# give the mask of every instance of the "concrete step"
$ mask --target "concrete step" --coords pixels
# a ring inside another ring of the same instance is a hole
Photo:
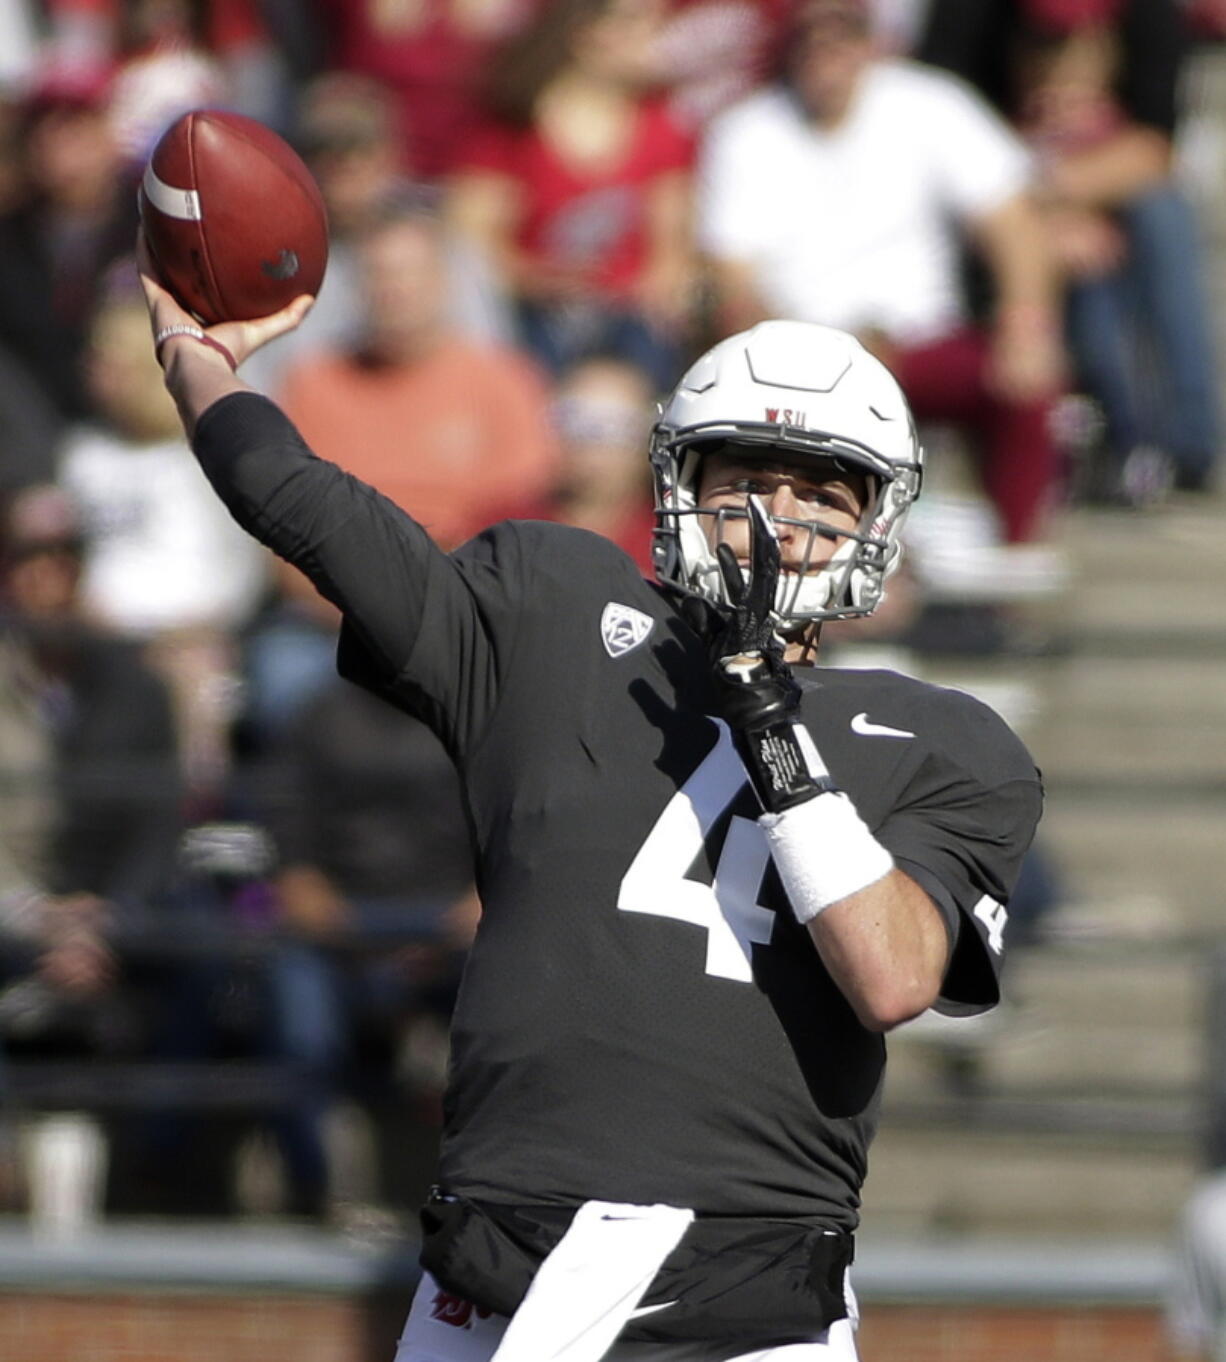
[[[1195,950],[1116,938],[1093,944],[1028,949],[1011,960],[999,1022],[946,1023],[966,1031],[967,1043],[951,1045],[948,1033],[905,1027],[892,1034],[881,1134],[872,1150],[865,1215],[876,1231],[911,1234],[936,1232],[1170,1237],[1179,1208],[1203,1171],[1209,1107],[1205,1090],[1209,969]]]
[[[887,1117],[871,1152],[863,1215],[875,1234],[944,1232],[1022,1235],[1136,1237],[1170,1240],[1177,1214],[1201,1172],[1200,1150],[1195,1138],[1121,1142],[1064,1135],[1002,1134],[952,1128],[924,1132],[892,1125]]]
[[[1153,655],[1146,634],[1155,628],[1162,634],[1226,637],[1226,592],[1221,588],[1226,567],[1226,537],[1222,532],[1223,500],[1221,496],[1174,499],[1170,505],[1148,514],[1082,509],[1065,519],[1060,537],[1072,560],[1073,585],[1063,599],[1063,610],[1075,645],[1081,629],[1091,635],[1111,630],[1134,640],[1137,658]]]
[[[1185,953],[1155,958],[1139,949],[1133,956],[1113,949],[1104,961],[1091,945],[1069,950],[1033,947],[1009,959],[1004,982],[1005,1001],[996,1013],[967,1021],[925,1018],[890,1035],[890,1094],[905,1101],[932,1100],[934,1083],[940,1088],[943,1067],[963,1056],[974,1059],[977,1090],[999,1098],[1073,1097],[1080,1101],[1098,1097],[1159,1101],[1172,1093],[1198,1091],[1205,1066],[1207,972],[1196,958]]]
[[[1210,938],[1221,933],[1224,919],[1226,868],[1223,846],[1226,811],[1224,800],[1186,789],[1178,798],[1174,789],[1128,776],[1115,789],[1063,788],[1059,782],[1050,783],[1041,837],[1065,884],[1068,902],[1055,912],[1050,924],[1053,931],[1089,939],[1120,937],[1143,943],[1183,937]]]
[[[1150,780],[1162,788],[1185,781],[1209,792],[1217,790],[1226,806],[1226,690],[1222,658],[1185,658],[1175,665],[1163,657],[1142,656],[1128,662],[1075,656],[1052,666],[1041,685],[1041,711],[1028,742],[1053,791],[1090,782],[1131,785],[1144,793]]]

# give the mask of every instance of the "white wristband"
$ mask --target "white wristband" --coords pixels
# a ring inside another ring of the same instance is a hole
[[[757,820],[766,833],[770,850],[794,914],[799,922],[805,925],[832,904],[882,879],[895,866],[891,855],[872,834],[845,793],[830,791],[777,814],[765,813]]]
[[[178,337],[188,338],[215,351],[224,357],[232,371],[237,370],[237,363],[233,354],[226,346],[209,335],[200,327],[188,324],[174,324],[161,329],[155,335],[153,340],[155,356],[161,365],[161,351],[167,341]]]

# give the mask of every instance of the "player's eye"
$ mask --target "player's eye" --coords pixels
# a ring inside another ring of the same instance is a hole
[[[858,509],[850,497],[838,489],[833,489],[826,486],[815,486],[798,490],[798,499],[806,503],[831,509],[855,517]]]

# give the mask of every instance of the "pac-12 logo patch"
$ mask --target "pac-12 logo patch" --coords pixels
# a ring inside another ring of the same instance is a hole
[[[654,625],[654,620],[642,611],[610,600],[605,606],[601,618],[601,634],[605,648],[610,657],[616,659],[637,647],[648,637]]]

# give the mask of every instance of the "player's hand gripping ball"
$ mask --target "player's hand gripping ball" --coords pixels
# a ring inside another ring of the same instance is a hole
[[[230,112],[199,110],[182,115],[160,138],[146,167],[139,193],[142,230],[159,282],[206,325],[259,318],[277,312],[302,294],[316,295],[326,268],[328,249],[327,217],[322,197],[309,169],[285,141],[258,121]]]

